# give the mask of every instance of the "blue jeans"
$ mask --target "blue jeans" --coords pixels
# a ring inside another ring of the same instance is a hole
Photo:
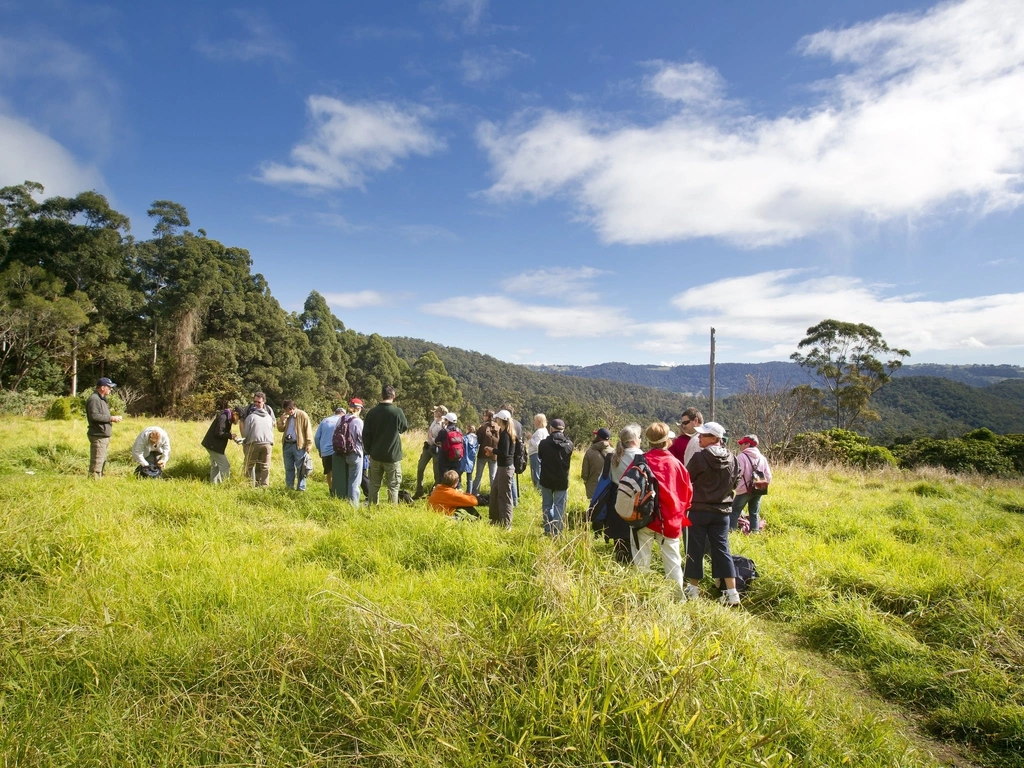
[[[471,492],[474,494],[480,494],[482,479],[485,467],[488,469],[489,489],[493,486],[497,466],[494,458],[487,459],[482,457],[482,455],[478,455],[477,460],[475,478],[473,481]],[[467,484],[469,482],[467,476]]]
[[[543,487],[540,488],[542,497],[542,511],[544,530],[545,534],[551,536],[558,536],[564,530],[564,517],[568,490],[553,490]]]
[[[363,459],[361,454],[355,452],[343,455],[335,454],[332,463],[332,477],[333,495],[340,499],[348,499],[354,506],[358,507],[360,503],[360,491],[362,475]]]
[[[285,442],[283,448],[283,454],[285,466],[285,479],[287,488],[292,489],[295,484],[296,474],[301,468],[307,452],[306,450],[299,450],[296,443],[290,442]],[[306,491],[306,481],[305,476],[298,480],[298,491]]]
[[[763,494],[757,494],[747,493],[736,496],[732,507],[732,511],[730,517],[730,530],[739,530],[739,520],[744,507],[749,504],[748,510],[751,533],[760,533],[759,508]]]
[[[539,454],[535,453],[529,455],[530,472],[532,481],[535,488],[541,488],[540,483],[541,460],[540,459]]]

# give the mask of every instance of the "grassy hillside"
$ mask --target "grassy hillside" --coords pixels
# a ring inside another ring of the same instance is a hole
[[[1024,766],[1024,624],[1020,575],[1024,558],[1024,492],[1009,483],[976,484],[937,476],[873,475],[798,468],[779,471],[764,509],[769,526],[764,536],[735,539],[737,549],[755,558],[762,575],[742,610],[729,612],[709,600],[674,605],[659,573],[623,569],[612,562],[606,545],[577,534],[552,543],[540,535],[538,494],[526,488],[511,532],[450,520],[420,507],[354,509],[328,498],[322,482],[303,495],[284,491],[279,453],[275,453],[271,489],[259,493],[236,481],[217,489],[201,482],[207,461],[198,443],[206,424],[171,423],[174,482],[131,479],[127,447],[144,422],[128,420],[116,429],[109,477],[87,481],[84,424],[9,419],[0,428],[0,750],[6,765],[230,765],[505,766],[573,765],[930,766],[973,761],[994,766]],[[579,515],[583,490],[573,479],[571,510]],[[408,482],[415,458],[411,450],[404,463]]]
[[[867,424],[865,430],[881,441],[891,441],[900,436],[958,436],[971,429],[986,427],[999,434],[1024,433],[1024,380],[1008,379],[986,387],[975,387],[941,378],[927,377],[897,378],[877,393],[872,400],[872,405],[882,417],[881,421]]]

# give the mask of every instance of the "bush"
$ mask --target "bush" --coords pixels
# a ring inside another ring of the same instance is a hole
[[[1009,475],[1021,470],[1015,468],[1014,460],[999,451],[1001,439],[997,437],[997,443],[982,439],[924,439],[915,441],[901,450],[901,462],[904,467],[932,466],[941,467],[953,472],[975,472],[988,475]]]
[[[74,415],[74,404],[78,398],[66,397],[58,397],[51,403],[44,417],[48,420],[68,421],[72,419]]]
[[[9,415],[43,417],[52,401],[52,395],[38,394],[30,389],[15,392],[4,390],[0,392],[0,414]]]
[[[839,429],[831,429],[820,432],[799,433],[794,439],[793,450],[796,458],[824,463],[835,462],[866,469],[898,465],[896,458],[889,449],[881,446],[870,446],[867,438],[851,431]]]

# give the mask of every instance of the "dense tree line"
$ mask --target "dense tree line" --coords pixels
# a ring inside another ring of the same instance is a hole
[[[139,411],[197,417],[209,414],[218,395],[242,401],[254,390],[264,390],[273,404],[290,397],[318,415],[354,394],[373,403],[385,382],[401,387],[413,423],[425,423],[427,409],[436,397],[458,406],[463,398],[442,363],[431,354],[407,364],[379,334],[363,335],[346,328],[318,292],[311,292],[301,313],[286,312],[275,300],[263,275],[253,272],[249,252],[211,240],[201,228],[193,233],[186,207],[171,201],[155,201],[148,212],[153,222],[152,238],[138,241],[130,233],[130,222],[96,192],[42,199],[42,185],[28,183],[0,189],[0,389],[71,395],[103,375],[114,378]]]

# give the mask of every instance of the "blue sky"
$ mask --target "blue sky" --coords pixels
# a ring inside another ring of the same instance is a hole
[[[362,332],[420,337],[521,363],[704,363],[709,326],[717,327],[719,361],[740,362],[787,358],[807,327],[827,317],[872,324],[919,362],[1024,363],[1024,5],[1017,0],[965,0],[951,3],[798,1],[747,3],[442,0],[383,3],[90,3],[83,0],[0,1],[0,185],[37,179],[54,195],[96,188],[131,218],[137,238],[150,235],[145,210],[153,199],[172,199],[188,207],[193,226],[230,245],[245,247],[285,308],[298,309],[311,289],[323,292],[346,325]]]

